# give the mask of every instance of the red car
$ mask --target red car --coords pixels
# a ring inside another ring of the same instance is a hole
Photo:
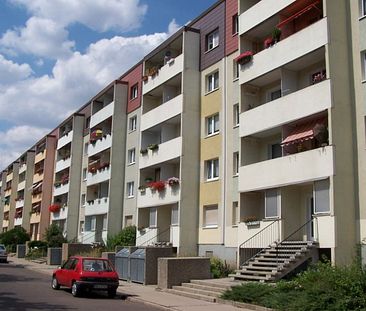
[[[119,285],[119,279],[117,274],[109,260],[102,258],[93,258],[87,257],[75,256],[69,258],[59,269],[54,270],[52,278],[52,288],[56,290],[63,286],[71,288],[71,292],[74,297],[80,296],[83,291],[87,291],[98,290],[107,291],[109,297],[113,298],[116,294],[117,289]]]

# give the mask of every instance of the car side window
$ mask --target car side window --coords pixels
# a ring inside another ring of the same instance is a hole
[[[73,264],[75,260],[73,259],[68,259],[64,264],[62,267],[62,269],[68,270],[72,269],[71,267]]]
[[[76,267],[78,262],[78,259],[74,259],[69,269],[71,270],[75,270]]]

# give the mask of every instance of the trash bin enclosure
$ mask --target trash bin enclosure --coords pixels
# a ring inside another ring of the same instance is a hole
[[[130,280],[133,282],[141,283],[145,283],[145,267],[146,253],[145,249],[137,249],[135,252],[130,255]]]
[[[119,279],[126,280],[130,280],[130,258],[129,260],[130,253],[130,249],[128,248],[124,248],[115,254],[115,268],[119,276]]]

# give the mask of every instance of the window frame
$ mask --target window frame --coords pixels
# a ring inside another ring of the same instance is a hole
[[[365,50],[361,52],[361,66],[362,78],[362,82],[365,82],[366,80],[366,50]]]
[[[216,28],[216,29],[206,35],[206,52],[208,52],[214,49],[219,46],[220,41],[219,36],[219,28]]]
[[[239,17],[237,13],[236,14],[232,16],[232,35],[234,36],[238,34],[239,30]]]
[[[360,18],[362,18],[366,16],[366,0],[360,0]]]
[[[207,94],[215,91],[218,89],[219,89],[219,70],[217,70],[211,73],[206,76],[206,92]]]
[[[215,158],[215,159],[206,160],[206,164],[205,166],[206,172],[205,177],[206,175],[206,181],[210,182],[211,181],[215,181],[219,179],[220,173],[219,162],[219,158]]]
[[[239,159],[239,153],[238,151],[233,153],[233,176],[235,177],[239,175],[240,160]]]
[[[132,148],[128,150],[127,160],[127,164],[130,165],[132,165],[136,163],[136,148]]]
[[[135,195],[133,194],[135,193],[134,188],[134,181],[131,181],[126,183],[126,194],[127,198],[134,198]]]
[[[218,204],[212,204],[210,205],[205,205],[203,206],[202,223],[202,227],[205,228],[218,228],[219,217]],[[213,210],[215,209],[217,214],[216,217],[216,223],[207,223],[207,214],[206,214],[209,209]]]
[[[129,128],[129,132],[133,132],[137,130],[137,115],[133,115],[135,116],[131,116],[129,119],[129,125],[128,123]]]
[[[219,113],[214,114],[206,118],[206,136],[208,137],[213,136],[219,133],[220,131],[220,120]],[[216,119],[217,117],[217,121]],[[216,126],[217,124],[217,128]]]
[[[240,124],[240,110],[239,103],[233,105],[233,126],[234,128],[239,126]]]
[[[134,100],[134,99],[138,98],[138,83],[134,84],[132,87],[131,85],[130,92],[130,100]]]

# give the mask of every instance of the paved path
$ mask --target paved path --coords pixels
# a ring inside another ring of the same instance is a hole
[[[122,297],[126,297],[128,301],[135,302],[140,302],[152,306],[158,307],[161,309],[181,311],[249,311],[249,309],[235,307],[231,305],[207,302],[199,300],[172,294],[156,290],[154,286],[144,286],[139,284],[121,281],[118,292]],[[26,260],[13,257],[9,257],[10,265],[21,265],[25,268],[31,269],[44,274],[51,275],[56,266],[51,266],[30,262]]]

